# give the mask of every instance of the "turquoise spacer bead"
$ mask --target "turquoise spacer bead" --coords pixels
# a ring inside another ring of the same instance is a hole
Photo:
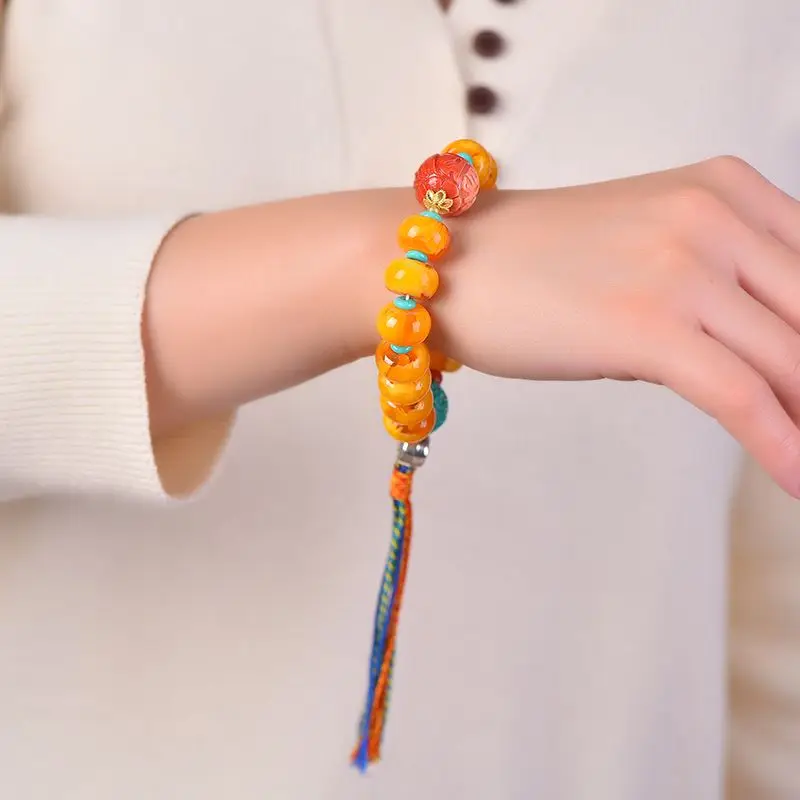
[[[445,392],[440,383],[433,381],[431,388],[433,396],[434,408],[436,415],[436,421],[433,430],[434,432],[440,428],[445,422],[447,418],[449,407],[449,401]]]
[[[414,309],[417,305],[416,301],[409,296],[405,295],[403,296],[399,296],[394,299],[394,304],[396,308],[409,311]]]
[[[403,346],[392,344],[390,346],[393,351],[398,354],[406,354],[412,351],[413,347],[411,346]]]
[[[469,154],[465,152],[461,152],[457,154],[469,163],[474,166],[474,162],[472,156]]]
[[[406,257],[410,259],[418,261],[426,264],[429,260],[428,256],[424,253],[418,250],[410,250],[406,252]]]
[[[420,215],[429,218],[433,219],[439,222],[443,222],[443,217],[434,211],[429,210],[425,210],[421,212],[420,211]]]

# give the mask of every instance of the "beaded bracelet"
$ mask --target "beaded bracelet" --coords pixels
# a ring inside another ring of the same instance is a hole
[[[461,365],[425,345],[433,320],[422,302],[432,299],[439,286],[439,275],[431,264],[446,255],[452,239],[443,217],[461,215],[473,205],[481,189],[495,188],[498,166],[489,152],[475,141],[464,139],[450,143],[443,151],[424,160],[414,179],[416,198],[426,209],[403,220],[397,236],[406,257],[391,262],[385,274],[386,287],[398,296],[380,312],[377,325],[382,340],[376,352],[380,401],[385,429],[400,443],[390,486],[394,508],[392,537],[380,587],[375,615],[366,704],[359,728],[359,740],[352,754],[352,763],[364,772],[369,764],[379,760],[391,686],[398,622],[410,550],[412,529],[411,489],[414,472],[425,463],[429,450],[429,436],[446,421],[449,400],[441,386],[443,372],[455,372]]]

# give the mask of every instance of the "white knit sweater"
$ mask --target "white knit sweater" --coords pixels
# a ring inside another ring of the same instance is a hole
[[[468,374],[452,383],[453,416],[419,485],[418,532],[384,764],[366,781],[346,769],[364,684],[371,609],[388,532],[385,480],[392,454],[375,417],[370,365],[354,366],[247,409],[217,479],[192,503],[166,506],[149,444],[140,337],[141,300],[152,256],[167,229],[186,212],[339,188],[406,183],[420,159],[460,134],[474,134],[498,153],[508,187],[558,185],[662,168],[726,151],[741,154],[790,191],[800,190],[797,148],[800,118],[797,0],[517,0],[457,0],[447,21],[432,0],[11,0],[4,35],[0,180],[6,216],[0,217],[0,496],[0,795],[9,800],[307,800],[394,799],[709,800],[720,795],[725,733],[726,546],[738,451],[718,427],[665,391],[648,386],[511,385]],[[749,744],[758,724],[738,716],[734,739],[746,752],[740,779],[759,798],[800,796],[794,772],[763,766],[789,763],[798,741],[797,719],[779,721],[790,734]],[[771,674],[770,691],[797,692],[785,655],[793,643],[760,637],[762,664],[748,678]],[[173,446],[177,468],[208,471],[223,436],[199,430]],[[468,118],[461,102],[467,84],[494,87],[501,102],[493,116]],[[481,28],[497,29],[508,42],[502,58],[480,59],[469,44]],[[742,534],[757,561],[771,537],[759,515]],[[797,512],[781,505],[779,529]]]

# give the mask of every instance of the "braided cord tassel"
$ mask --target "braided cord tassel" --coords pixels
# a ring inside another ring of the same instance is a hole
[[[424,463],[429,451],[428,439],[418,444],[402,444],[393,472],[390,491],[393,501],[393,523],[389,551],[385,564],[379,592],[374,622],[367,697],[359,728],[359,740],[351,755],[352,764],[362,772],[381,759],[381,749],[388,711],[396,649],[398,622],[403,598],[412,539],[412,507],[410,499],[415,470]],[[448,399],[441,385],[443,375],[437,370],[433,370],[432,385],[437,422],[435,430],[447,419]]]
[[[380,760],[382,739],[387,716],[396,646],[397,630],[405,583],[412,536],[412,512],[410,497],[414,471],[414,466],[398,462],[395,466],[391,484],[391,493],[394,509],[392,534],[377,603],[370,663],[369,683],[365,707],[360,726],[358,743],[353,751],[351,759],[354,766],[363,772],[370,764]]]

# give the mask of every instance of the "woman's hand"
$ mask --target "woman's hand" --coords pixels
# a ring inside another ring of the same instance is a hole
[[[791,495],[800,496],[800,252],[800,205],[742,161],[723,157],[694,166],[597,185],[542,192],[501,192],[481,198],[481,208],[456,221],[458,249],[440,269],[444,286],[431,305],[440,345],[451,356],[475,369],[495,375],[528,379],[636,379],[665,385],[719,420]]]

